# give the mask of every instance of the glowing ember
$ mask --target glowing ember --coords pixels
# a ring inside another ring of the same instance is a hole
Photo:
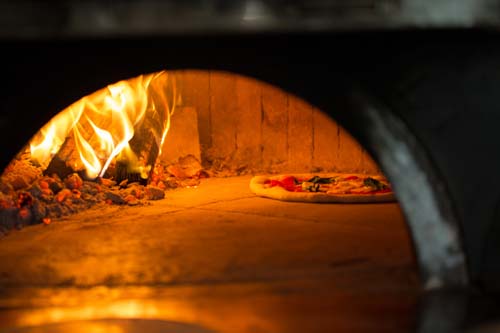
[[[142,75],[132,79],[118,82],[81,99],[51,119],[32,139],[30,143],[31,158],[45,168],[59,151],[68,138],[73,138],[79,161],[72,163],[82,165],[88,178],[92,179],[103,175],[112,163],[117,160],[126,163],[129,169],[140,174],[142,178],[147,178],[152,165],[145,165],[136,155],[129,144],[138,128],[144,125],[146,118],[154,119],[146,124],[151,135],[161,153],[161,148],[170,127],[170,118],[174,112],[177,98],[174,78],[163,71],[147,75]]]

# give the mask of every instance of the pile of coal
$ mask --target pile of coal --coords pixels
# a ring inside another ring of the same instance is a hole
[[[24,226],[41,223],[50,224],[54,219],[73,214],[90,208],[97,205],[127,205],[132,206],[143,205],[149,200],[157,200],[165,198],[165,193],[163,189],[150,185],[145,186],[138,183],[129,183],[125,180],[119,184],[108,178],[98,178],[92,181],[83,180],[77,173],[73,173],[62,179],[56,174],[43,175],[41,170],[28,159],[19,159],[12,162],[0,178],[0,235],[5,233],[14,228],[20,229]]]
[[[98,205],[125,205],[132,206],[145,205],[148,201],[164,199],[166,190],[183,187],[194,187],[199,185],[200,179],[208,177],[207,173],[203,170],[201,164],[194,156],[190,155],[180,158],[177,163],[169,165],[157,164],[151,174],[149,184],[145,185],[125,179],[119,183],[111,178],[99,178],[92,180],[85,180],[77,173],[71,173],[61,179],[57,173],[45,174],[42,169],[31,161],[28,155],[22,155],[11,162],[0,178],[0,235],[7,233],[11,229],[39,223],[49,224],[55,219],[77,213]]]

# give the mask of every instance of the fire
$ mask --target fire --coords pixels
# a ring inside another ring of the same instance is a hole
[[[32,159],[35,160],[44,167],[46,167],[52,157],[58,152],[72,128],[74,127],[81,115],[80,111],[71,107],[65,110],[65,111],[58,114],[47,123],[33,138],[30,143],[30,150]]]
[[[31,158],[44,168],[48,166],[50,162],[61,150],[63,146],[69,142],[74,142],[72,149],[76,150],[78,159],[77,164],[81,165],[85,170],[87,177],[91,179],[104,175],[112,163],[117,160],[125,162],[130,170],[140,173],[142,178],[146,178],[152,165],[145,165],[129,145],[139,127],[148,126],[147,132],[154,141],[160,152],[170,127],[170,119],[174,112],[176,103],[178,99],[174,76],[163,71],[118,82],[81,99],[73,104],[50,120],[31,140],[30,147]]]

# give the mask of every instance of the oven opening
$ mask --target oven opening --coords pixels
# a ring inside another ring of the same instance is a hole
[[[274,316],[288,318],[287,324],[314,331],[314,312],[326,310],[341,313],[347,320],[334,316],[322,319],[325,325],[353,328],[355,314],[360,311],[373,313],[371,319],[397,331],[414,325],[414,313],[421,284],[411,236],[397,190],[364,148],[341,126],[326,113],[306,101],[275,86],[233,73],[213,71],[183,70],[145,74],[115,83],[84,97],[56,115],[35,134],[3,172],[0,191],[0,227],[5,236],[0,241],[0,280],[4,286],[26,286],[37,288],[36,298],[45,305],[34,311],[21,311],[13,317],[16,324],[30,325],[110,318],[147,318],[199,323],[212,329],[239,328],[242,333],[256,327],[265,331],[280,331],[269,318]],[[255,176],[271,177],[262,184],[266,189],[277,187],[284,193],[313,199],[298,200],[260,195],[249,187]],[[318,196],[371,198],[334,202],[314,202]],[[347,289],[361,296],[348,307],[342,295]],[[339,180],[351,180],[350,186],[328,192]],[[380,308],[395,308],[402,313],[397,320],[390,311],[378,312]],[[51,288],[62,288],[48,301],[42,301]],[[385,200],[375,199],[392,191],[396,197]],[[222,315],[233,310],[230,320]]]

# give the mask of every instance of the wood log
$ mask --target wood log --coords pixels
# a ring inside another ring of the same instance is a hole
[[[80,160],[78,152],[76,148],[74,138],[71,134],[65,141],[61,147],[59,151],[52,159],[47,167],[44,171],[44,175],[51,175],[56,174],[63,179],[67,176],[72,173],[77,172],[82,175],[84,174],[84,167]]]
[[[170,123],[169,119],[173,113],[176,94],[175,87],[171,90],[173,82],[162,79],[152,81],[148,91],[150,100],[150,104],[155,106],[147,111],[140,123],[136,125],[134,135],[129,144],[130,148],[137,158],[137,161],[117,160],[115,179],[120,182],[126,179],[130,182],[137,181],[144,183],[148,183],[158,157],[160,152],[160,146],[162,137],[166,129]],[[138,172],[137,167],[143,168]]]
[[[148,89],[148,108],[142,120],[134,126],[134,135],[129,144],[130,149],[134,154],[120,153],[106,172],[105,177],[113,178],[118,182],[125,180],[146,182],[152,171],[160,150],[160,142],[173,106],[175,101],[175,87],[172,80],[167,81],[167,74],[160,74],[166,76],[154,78]],[[63,177],[75,171],[83,171],[84,167],[77,150],[75,139],[72,132],[64,143],[57,155],[53,158],[45,172],[49,174],[55,173]],[[90,118],[82,117],[78,125],[81,134],[95,150],[99,146],[99,138],[96,134],[94,128],[86,119],[91,119],[95,126],[111,132],[113,128],[108,128],[111,120],[105,116],[100,117],[89,114]],[[106,160],[102,160],[103,165]]]
[[[117,160],[114,169],[110,168],[107,173],[107,177],[115,179],[119,183],[124,180],[128,180],[128,182],[138,182],[144,185],[148,183],[152,171],[159,153],[159,147],[152,132],[145,129],[135,133],[133,138],[129,143],[132,151],[137,157],[137,161],[133,161],[125,159],[121,159]]]

